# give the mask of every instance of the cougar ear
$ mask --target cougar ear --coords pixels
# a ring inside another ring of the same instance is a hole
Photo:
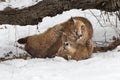
[[[72,24],[76,24],[76,21],[73,16],[72,18],[71,16],[70,21],[74,23]]]
[[[69,20],[70,22],[74,22],[73,19],[73,18],[72,16]]]

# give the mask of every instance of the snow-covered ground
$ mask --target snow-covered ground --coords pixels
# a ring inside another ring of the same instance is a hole
[[[24,60],[20,59],[16,60],[7,61],[0,63],[0,80],[119,80],[120,78],[120,53],[118,52],[107,52],[105,53],[97,53],[92,56],[92,58],[86,60],[78,61],[78,62],[73,60],[67,61],[62,58],[57,57],[53,59],[36,59]]]
[[[119,80],[120,78],[120,46],[118,46],[115,50],[102,53],[94,53],[91,58],[84,60],[79,61],[71,60],[67,61],[62,58],[58,57],[57,57],[50,59],[49,58],[45,59],[36,59],[38,58],[25,60],[19,59],[17,59],[5,61],[0,63],[0,80],[109,80]],[[86,10],[84,11],[73,9],[72,10],[63,12],[62,14],[54,16],[55,17],[48,17],[43,18],[42,22],[37,25],[32,26],[30,25],[25,26],[13,25],[0,25],[0,57],[4,57],[7,53],[17,54],[21,54],[26,52],[14,46],[18,45],[21,46],[16,41],[20,38],[27,36],[41,33],[45,31],[49,28],[54,26],[55,25],[63,22],[67,20],[71,17],[78,16],[82,16],[88,18],[91,22],[93,26],[94,30],[94,33],[93,40],[99,42],[99,45],[101,41],[106,41],[111,42],[113,36],[120,38],[119,33],[120,35],[120,20],[119,22],[117,18],[117,25],[118,27],[116,29],[116,17],[114,13],[113,14],[107,13],[109,14],[104,14],[104,12],[100,12],[99,10]],[[13,0],[12,4],[12,0],[10,0],[12,5],[13,3],[20,5],[23,5],[22,1],[25,5],[28,1],[28,6],[32,4],[32,2],[30,1],[38,1],[36,0],[25,0],[27,2],[25,4],[24,0],[17,0]],[[2,5],[4,4],[0,3],[0,7]],[[39,29],[36,28],[38,25]],[[19,4],[18,3],[21,1],[21,3]],[[16,2],[13,1],[18,1]]]

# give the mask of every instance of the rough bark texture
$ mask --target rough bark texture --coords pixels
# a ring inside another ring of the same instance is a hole
[[[0,0],[0,2],[5,2],[5,0]]]
[[[59,14],[63,12],[64,11],[69,10],[74,8],[79,9],[84,9],[82,10],[89,9],[96,9],[103,10],[111,12],[118,11],[120,11],[120,0],[44,0],[35,5],[30,7],[19,10],[17,9],[12,9],[9,7],[7,7],[4,11],[0,11],[0,24],[5,24],[22,25],[33,25],[37,24],[37,23],[42,21],[42,17],[43,18],[46,16],[56,16],[54,15]]]

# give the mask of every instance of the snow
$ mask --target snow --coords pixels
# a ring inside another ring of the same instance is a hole
[[[24,60],[22,59],[17,59],[9,60],[2,62],[0,62],[0,80],[81,80],[109,80],[119,80],[120,78],[120,51],[120,46],[117,47],[117,48],[112,51],[95,53],[88,59],[79,61],[71,60],[68,61],[62,58],[58,57],[53,58],[49,59],[50,58],[45,59],[37,58]],[[99,42],[104,41],[112,42],[112,36],[119,37],[120,31],[120,21],[117,22],[118,27],[116,29],[116,17],[114,13],[111,16],[110,13],[104,14],[104,11],[102,12],[98,10],[89,10],[81,11],[83,10],[71,9],[73,10],[65,11],[61,14],[51,17],[47,16],[37,25],[32,26],[32,25],[23,26],[15,25],[7,25],[9,24],[4,25],[0,25],[0,57],[4,57],[4,56],[9,53],[13,53],[12,54],[11,56],[15,54],[21,54],[26,53],[25,51],[14,46],[16,46],[16,45],[20,46],[24,46],[19,44],[16,41],[20,38],[25,37],[31,35],[42,33],[48,29],[48,28],[52,27],[57,24],[61,23],[67,20],[71,17],[77,16],[81,16],[85,17],[90,20],[92,24],[94,29],[94,33],[93,40],[96,41],[101,44],[102,43]],[[37,1],[35,0],[6,0],[6,2],[4,2],[0,3],[0,10],[4,7],[1,7],[3,5],[5,6],[9,4],[10,5],[14,8],[20,8],[29,6],[33,5],[33,3]],[[37,28],[38,25],[38,30]]]
[[[3,80],[81,80],[107,80],[105,79],[114,80],[119,80],[120,78],[119,73],[120,75],[120,67],[119,69],[120,63],[120,53],[112,52],[108,52],[104,53],[97,53],[93,55],[90,59],[79,61],[78,62],[73,60],[67,61],[62,58],[58,57],[51,59],[35,59],[25,60],[19,59],[2,62],[1,61],[0,68],[0,73],[1,71],[0,79]]]
[[[0,10],[3,10],[7,7],[16,8],[20,9],[34,5],[43,0],[5,0],[5,2],[0,2]]]

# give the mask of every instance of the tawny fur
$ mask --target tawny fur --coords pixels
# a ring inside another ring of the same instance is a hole
[[[18,43],[23,44],[25,44],[25,50],[33,57],[45,58],[46,57],[53,57],[58,50],[61,45],[62,45],[61,42],[62,44],[61,40],[62,32],[66,32],[67,35],[72,35],[73,32],[71,31],[74,31],[74,27],[75,29],[73,20],[72,18],[67,21],[63,23],[56,25],[53,27],[49,29],[45,32],[41,34],[37,35],[29,36],[25,38],[22,38],[18,40]]]
[[[72,40],[70,41],[76,41],[77,44],[82,45],[84,46],[88,40],[92,40],[93,35],[93,31],[92,24],[91,25],[90,21],[83,17],[72,17],[74,24],[72,24],[72,26],[75,26],[71,28],[72,27],[67,27],[70,26],[71,26],[71,24],[64,24],[64,23],[60,25],[64,26],[63,32],[66,33],[67,37],[70,37],[68,38]],[[48,56],[55,55],[55,52],[56,54],[58,50],[62,45],[62,36],[58,39],[59,40],[55,42],[51,47],[52,48],[49,48],[48,52],[49,52]],[[82,36],[78,36],[80,35],[77,33],[81,32],[79,31],[84,32],[82,34]],[[81,30],[81,28],[84,24],[84,30],[82,31]]]
[[[92,38],[92,29],[91,25],[92,26],[88,20],[82,17],[74,17],[65,22],[60,24],[56,25],[53,27],[49,29],[45,32],[41,34],[37,35],[29,36],[25,38],[22,38],[18,40],[18,43],[23,44],[25,44],[25,50],[30,54],[31,54],[32,57],[40,57],[38,58],[52,57],[56,54],[58,50],[62,45],[62,38],[63,32],[66,33],[66,34],[69,38],[71,41],[76,41],[77,39],[78,44],[83,44],[83,43],[85,44],[84,40],[85,41],[86,41],[91,38]],[[84,23],[85,27],[87,27],[86,30],[87,30],[85,35],[83,35],[82,38],[78,37],[80,36],[76,34],[76,30],[77,32],[81,29],[77,30],[80,26],[81,27],[80,23],[79,25],[77,25],[79,22],[82,23],[80,22]]]
[[[79,34],[78,36],[77,43],[82,45],[83,43],[83,46],[86,42],[87,41],[90,39],[92,39],[93,35],[93,29],[92,25],[89,20],[83,17],[73,17],[74,21],[75,19],[76,25],[75,26],[78,31],[76,32],[81,32],[81,37]],[[79,36],[80,36],[80,37],[79,38]]]
[[[62,37],[64,39],[62,41],[63,45],[61,46],[56,54],[56,56],[59,56],[64,58],[68,60],[69,59],[73,59],[78,61],[79,60],[86,59],[90,57],[93,51],[93,43],[92,39],[88,40],[85,45],[81,45],[75,42],[68,40],[70,39],[66,37],[68,36],[64,37],[66,36]]]
[[[39,35],[35,35],[24,38],[18,40],[19,44],[21,41],[22,44],[25,43],[25,50],[33,57],[45,58],[47,54],[46,51],[47,53],[47,51],[52,45],[54,43],[58,40],[56,39],[59,38],[61,33],[62,27],[62,26],[57,25],[55,26],[54,27],[49,29],[45,32]],[[26,44],[25,42],[26,40]]]
[[[81,45],[77,44],[78,47],[75,48],[77,48],[75,53],[71,58],[75,60],[79,60],[86,59],[90,58],[93,52],[93,47],[94,47],[92,39],[91,38],[88,42],[89,44],[86,43],[86,45]]]

